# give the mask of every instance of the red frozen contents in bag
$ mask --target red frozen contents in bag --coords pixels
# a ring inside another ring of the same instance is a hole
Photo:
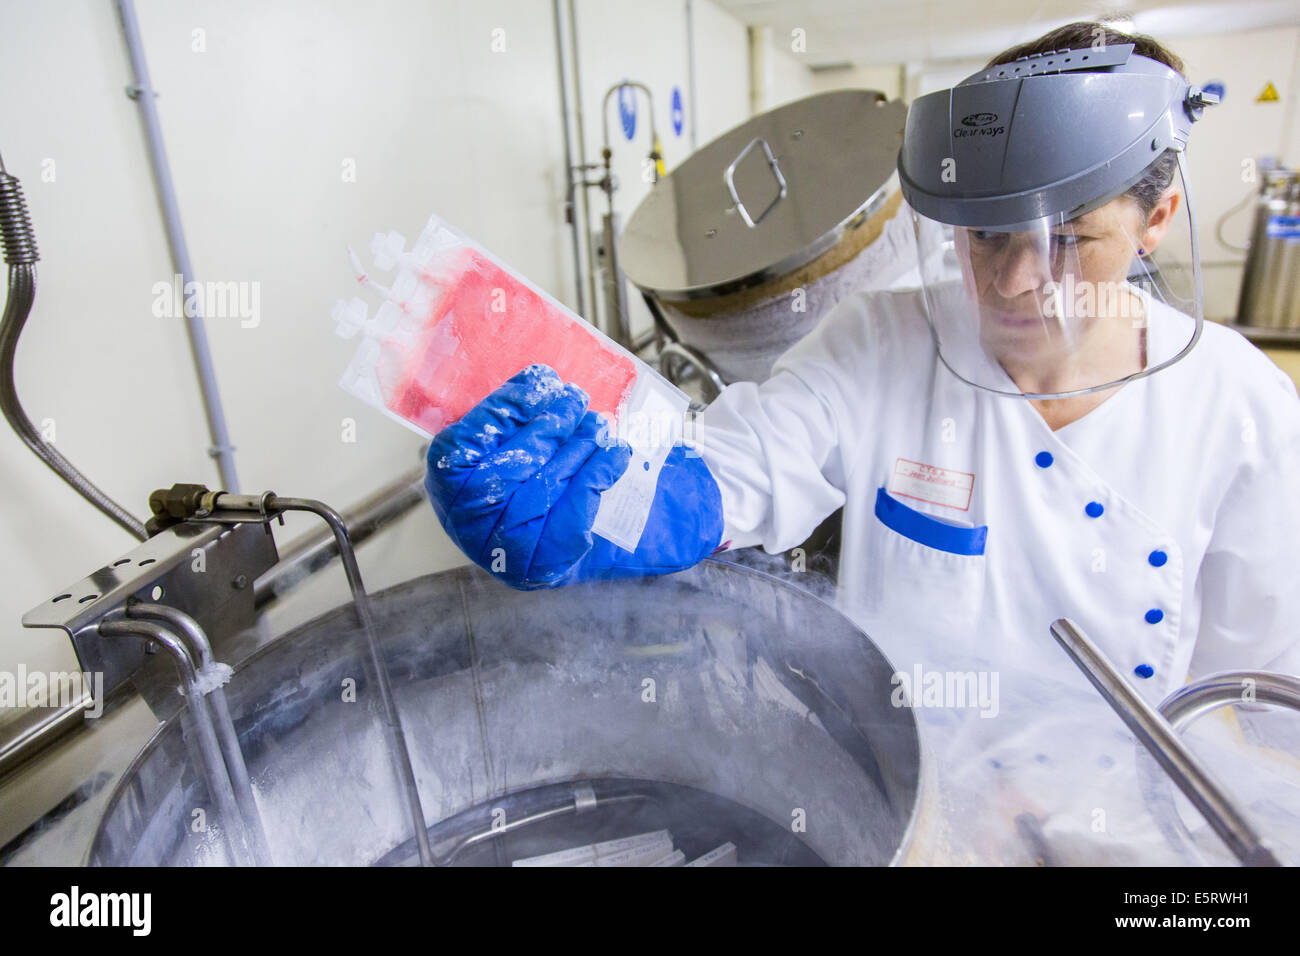
[[[429,312],[415,346],[390,389],[385,389],[388,408],[432,434],[458,419],[525,366],[541,363],[553,367],[563,381],[576,383],[589,395],[589,408],[614,420],[620,405],[626,400],[637,374],[632,359],[591,332],[586,327],[473,248],[461,250]]]

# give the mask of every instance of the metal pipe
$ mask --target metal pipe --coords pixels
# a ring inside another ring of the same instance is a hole
[[[587,154],[585,142],[584,115],[582,101],[582,76],[580,68],[575,6],[575,0],[568,0],[568,18],[574,91],[575,119],[577,142],[577,154],[584,163]],[[586,240],[584,246],[586,251],[588,298],[593,313],[590,317],[593,324],[597,324],[596,307],[597,297],[595,271],[595,258],[591,246],[593,239],[589,192],[585,184],[585,174],[584,170],[584,187],[581,192],[582,202],[582,227]]]
[[[656,330],[652,328],[643,332],[633,340],[630,351],[639,357],[643,357],[642,353],[652,345],[656,345],[661,337]]]
[[[619,218],[612,210],[602,218],[602,245],[605,257],[602,281],[604,287],[606,308],[613,320],[605,332],[621,346],[630,350],[633,344],[626,293],[626,280],[621,268],[618,252],[618,234],[620,226]]]
[[[200,699],[211,711],[211,719],[243,822],[248,832],[255,861],[260,866],[274,865],[244,758],[232,720],[223,687],[216,686]],[[164,605],[139,602],[128,605],[125,610],[127,617],[133,619],[156,619],[165,622],[185,643],[192,656],[198,656],[201,671],[209,671],[216,662],[206,635],[196,620],[181,610]],[[192,706],[198,706],[199,702],[192,701]]]
[[[603,284],[605,288],[605,307],[607,312],[605,333],[626,349],[632,345],[631,322],[626,299],[625,278],[621,269],[617,247],[620,224],[614,208],[613,198],[615,187],[612,165],[612,148],[609,135],[608,110],[610,99],[623,88],[643,91],[647,100],[648,123],[651,139],[652,176],[657,183],[662,159],[655,117],[653,95],[648,86],[638,81],[624,80],[610,87],[603,96],[601,111],[602,135],[602,156],[605,174],[601,183],[607,198],[607,211],[602,221],[602,246],[604,254]]]
[[[698,147],[696,115],[696,79],[694,37],[694,14],[692,0],[686,0],[687,49],[689,106],[688,104],[690,145],[693,153]]]
[[[644,84],[637,81],[625,80],[610,87],[606,92],[602,101],[601,117],[602,125],[602,144],[607,166],[609,162],[608,154],[612,152],[609,136],[608,117],[608,106],[610,98],[623,87],[629,87],[643,91],[648,99],[649,125],[652,144],[652,149],[656,149],[659,141],[654,115],[653,96],[649,88]],[[612,188],[606,191],[612,196]]]
[[[389,753],[396,768],[411,819],[422,866],[434,866],[424,814],[399,713],[396,706],[387,670],[379,650],[372,609],[362,579],[347,527],[341,516],[326,504],[312,499],[280,497],[269,491],[259,495],[219,492],[204,494],[203,510],[194,512],[195,519],[226,523],[260,520],[268,521],[286,511],[304,511],[315,514],[326,522],[334,536],[362,629],[372,677],[379,692]]]
[[[179,672],[190,706],[185,710],[190,716],[197,741],[196,755],[210,795],[217,805],[218,819],[224,832],[233,862],[237,865],[251,865],[253,859],[237,804],[208,710],[202,703],[203,695],[198,686],[198,677],[192,656],[183,642],[163,626],[149,621],[116,619],[101,621],[97,629],[103,636],[132,637],[155,641],[170,652]]]
[[[751,115],[757,115],[767,108],[771,83],[772,64],[771,45],[771,26],[751,26],[747,28],[748,51],[749,55],[750,105]]]
[[[193,271],[154,99],[156,95],[151,85],[133,0],[115,0],[134,77],[133,86],[128,88],[128,94],[139,105],[158,200],[160,205],[174,269],[186,286],[193,281]],[[212,445],[208,449],[209,456],[216,460],[222,487],[236,493],[239,487],[233,455],[210,351],[200,311],[186,309],[185,325],[198,379]]]
[[[1196,719],[1228,703],[1249,703],[1270,704],[1300,710],[1300,678],[1285,674],[1262,671],[1232,671],[1213,674],[1178,689],[1161,703],[1159,712],[1177,732]],[[1243,693],[1248,681],[1250,688],[1249,698]]]
[[[139,541],[146,540],[144,524],[92,483],[59,452],[42,437],[27,415],[17,394],[14,370],[17,345],[31,310],[36,288],[36,263],[39,258],[32,227],[19,181],[5,171],[0,160],[0,244],[8,269],[8,290],[3,315],[0,319],[0,411],[24,444],[74,490]]]
[[[326,527],[302,536],[280,552],[280,561],[255,581],[255,607],[260,610],[276,600],[313,573],[326,565],[339,554],[338,541],[330,529]],[[353,545],[358,545],[425,500],[424,482],[425,466],[420,466],[405,473],[395,481],[381,488],[346,511],[346,526]]]
[[[574,265],[574,276],[577,314],[586,316],[582,277],[582,266],[579,235],[579,225],[575,205],[574,169],[572,159],[568,94],[561,19],[561,0],[552,0],[556,56],[559,85],[563,137],[565,181],[565,207],[566,221],[570,227]]]
[[[339,552],[365,638],[374,674],[380,693],[391,752],[404,789],[422,865],[432,866],[434,861],[428,837],[427,827],[399,713],[396,707],[386,667],[380,654],[371,606],[363,585],[355,554],[342,518],[330,507],[319,501],[266,495],[263,499],[268,508],[278,511],[297,510],[316,514],[328,523],[338,543]],[[218,499],[218,505],[223,503],[223,497]]]
[[[1236,804],[1185,745],[1167,721],[1144,700],[1089,638],[1070,620],[1062,618],[1050,625],[1052,635],[1124,722],[1243,864],[1275,866],[1280,864]]]
[[[90,694],[85,694],[75,703],[57,708],[27,707],[17,716],[4,724],[4,736],[0,740],[0,787],[13,774],[24,767],[39,754],[65,737],[86,728],[85,721],[99,719],[111,713],[135,692],[129,683],[123,683],[117,690],[107,693],[103,702],[96,702]],[[96,718],[87,713],[96,709],[97,703],[102,709]]]
[[[716,368],[702,352],[692,347],[679,342],[669,342],[661,349],[659,357],[660,373],[671,382],[678,385],[683,384],[683,377],[673,372],[674,365],[694,368],[700,376],[704,390],[703,400],[707,403],[716,398],[726,387],[726,382]]]

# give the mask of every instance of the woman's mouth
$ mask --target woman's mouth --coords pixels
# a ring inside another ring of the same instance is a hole
[[[1010,329],[1026,329],[1032,327],[1041,327],[1043,320],[1039,314],[1010,313],[988,308],[983,308],[982,312],[985,318],[999,326]]]

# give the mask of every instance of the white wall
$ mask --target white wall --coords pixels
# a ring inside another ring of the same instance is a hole
[[[903,71],[900,65],[886,65],[884,66],[860,66],[820,71],[813,75],[813,86],[816,91],[826,91],[849,88],[860,88],[880,90],[890,99],[896,99],[903,95],[902,84]]]
[[[602,100],[608,88],[625,79],[642,82],[651,89],[666,169],[670,171],[694,151],[690,141],[690,110],[695,109],[698,146],[702,146],[750,116],[748,29],[708,0],[649,5],[628,0],[579,0],[577,7],[587,162],[600,160]],[[609,121],[613,171],[618,184],[612,205],[624,224],[653,185],[645,174],[650,143],[644,98],[638,98],[637,128],[630,142],[621,130],[616,99],[609,101]],[[773,40],[768,53],[769,74],[768,107],[813,93],[812,73],[800,58]],[[652,328],[653,321],[634,286],[626,286],[633,336]],[[670,106],[673,87],[680,87],[687,112],[679,135],[671,124]],[[608,204],[604,192],[590,190],[593,229],[598,231]],[[690,102],[687,36],[694,35],[697,105]],[[688,32],[687,16],[693,17],[693,30]]]
[[[746,27],[708,0],[693,0],[688,6],[694,19],[693,29],[696,82],[700,101],[696,105],[698,148],[745,120],[749,114],[749,53]]]
[[[768,88],[764,109],[770,109],[781,104],[806,97],[818,91],[815,74],[809,69],[806,60],[806,41],[772,30],[769,38],[768,67]]]
[[[343,508],[416,463],[420,439],[348,397],[335,385],[356,344],[336,339],[328,316],[333,300],[355,294],[343,251],[348,244],[364,251],[373,232],[393,228],[411,237],[435,210],[565,302],[573,302],[569,233],[562,220],[563,152],[551,4],[542,0],[385,0],[364,4],[302,0],[136,0],[197,278],[260,284],[260,324],[244,329],[236,317],[206,321],[243,490],[313,497]],[[36,306],[18,353],[18,391],[34,421],[53,420],[57,447],[108,493],[143,519],[148,492],[180,480],[218,485],[183,325],[151,314],[152,286],[172,274],[135,106],[123,93],[130,71],[110,0],[78,0],[49,4],[0,0],[0,65],[7,94],[0,99],[0,148],[9,171],[24,181],[43,258]],[[703,143],[748,116],[746,29],[707,0],[694,0],[698,104],[688,101],[685,4],[578,1],[589,159],[599,152],[599,97],[610,83],[628,76],[652,85],[669,167],[689,155],[689,121],[675,137],[668,116],[670,89],[680,84]],[[22,629],[23,612],[135,546],[134,541],[55,478],[6,428],[0,428],[0,529],[6,537],[0,610],[0,668],[69,669],[76,663],[62,635]],[[360,552],[371,589],[463,562],[425,506]],[[635,146],[615,147],[624,214],[643,196],[638,159],[648,148],[640,130]],[[306,587],[329,606],[347,593],[336,567]],[[357,441],[342,441],[342,421],[356,419]],[[292,519],[282,542],[313,524]],[[342,173],[354,161],[355,182]]]
[[[1221,245],[1215,234],[1216,221],[1247,196],[1257,191],[1257,183],[1243,182],[1243,162],[1265,155],[1277,156],[1294,169],[1300,158],[1300,28],[1221,33],[1214,36],[1170,37],[1167,44],[1184,59],[1189,77],[1196,83],[1216,79],[1226,83],[1226,98],[1220,106],[1207,110],[1203,120],[1195,125],[1188,151],[1192,172],[1192,195],[1198,222],[1206,290],[1206,315],[1218,319],[1234,316],[1245,256]],[[1254,209],[1247,207],[1224,222],[1223,235],[1232,245],[1246,245]],[[1272,82],[1280,95],[1277,102],[1254,102],[1267,83]]]

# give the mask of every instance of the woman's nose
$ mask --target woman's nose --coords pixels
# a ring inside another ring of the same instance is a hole
[[[1043,251],[1033,243],[1013,240],[1007,245],[993,264],[995,268],[994,283],[995,289],[1002,298],[1010,300],[1031,291],[1038,292],[1052,277]]]

